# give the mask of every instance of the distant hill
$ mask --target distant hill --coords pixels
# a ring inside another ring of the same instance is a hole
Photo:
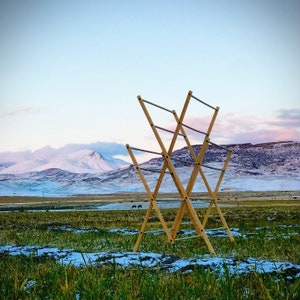
[[[56,150],[48,147],[34,152],[18,153],[0,153],[0,195],[26,195],[49,196],[59,196],[79,194],[92,194],[126,192],[144,192],[144,188],[133,166],[121,160],[114,158],[114,156],[127,154],[124,146],[119,144],[112,144],[114,148],[109,150],[109,143],[106,150],[102,144],[102,149],[106,156],[96,150],[95,143],[93,147],[73,145]],[[254,144],[243,144],[225,145],[233,148],[233,153],[221,185],[220,190],[239,191],[250,190],[254,191],[275,190],[300,190],[300,142],[283,141],[281,142]],[[224,149],[210,145],[205,155],[203,164],[214,168],[202,167],[204,174],[213,190],[220,174],[215,168],[222,168],[226,154]],[[186,147],[173,152],[172,157],[175,168],[181,179],[185,187],[191,175],[193,165],[193,160]],[[164,192],[177,192],[170,174],[165,174],[160,190]],[[141,164],[142,168],[160,170],[163,162],[162,158],[158,157]],[[159,173],[144,171],[144,175],[151,189],[154,189]],[[207,191],[199,175],[192,191]],[[194,151],[198,154],[202,145],[193,145]]]
[[[48,146],[33,152],[28,151],[22,152],[12,152],[0,153],[0,174],[19,174],[56,168],[67,172],[78,173],[99,173],[109,171],[128,166],[128,164],[121,160],[114,158],[115,155],[120,154],[125,154],[126,150],[124,146],[116,143],[96,143],[84,145],[78,144],[68,145],[59,149],[55,149]]]

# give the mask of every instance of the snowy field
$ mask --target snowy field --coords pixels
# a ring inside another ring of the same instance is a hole
[[[46,212],[44,211],[53,212],[81,211],[93,211],[97,210],[102,211],[111,211],[134,210],[144,210],[148,209],[149,205],[149,201],[141,201],[143,202],[135,201],[113,202],[112,203],[85,205],[79,205],[74,208],[73,206],[60,208],[60,207],[43,209],[33,208],[34,206],[45,205],[49,205],[51,208],[51,202],[44,201],[39,201],[37,202],[33,202],[11,203],[8,205],[4,203],[0,204],[0,207],[3,206],[9,207],[6,209],[3,207],[0,212],[7,212],[14,208],[22,207],[22,211],[33,212]],[[159,209],[167,209],[178,208],[182,202],[179,200],[167,200],[165,201],[161,200],[157,202]],[[207,208],[210,203],[203,201],[193,201],[192,203],[194,208]],[[229,207],[234,205],[228,204],[219,204],[220,207]],[[92,200],[97,203],[102,200]],[[24,207],[28,206],[28,208]]]
[[[0,246],[0,253],[7,253],[14,256],[21,255],[39,257],[46,257],[58,260],[63,265],[85,266],[90,265],[110,265],[115,264],[123,268],[134,266],[144,268],[161,269],[170,272],[180,271],[185,273],[193,271],[196,266],[215,271],[222,275],[226,270],[229,271],[230,275],[245,274],[253,272],[262,273],[292,273],[296,278],[300,278],[300,265],[287,262],[260,260],[251,257],[242,261],[235,259],[234,256],[227,258],[206,256],[202,258],[196,258],[184,259],[174,256],[155,253],[135,252],[109,252],[87,253],[78,252],[73,250],[61,250],[57,248],[33,246],[20,246],[10,245],[8,246]]]
[[[230,275],[247,274],[252,272],[263,273],[276,273],[281,275],[285,275],[288,280],[289,275],[300,279],[300,265],[289,262],[261,260],[251,257],[242,260],[238,260],[233,253],[230,257],[213,257],[209,255],[205,255],[201,257],[186,258],[182,258],[172,255],[163,254],[148,252],[111,252],[107,251],[103,252],[85,253],[70,249],[59,249],[55,247],[32,245],[23,246],[11,245],[0,246],[0,254],[4,254],[14,256],[24,255],[28,257],[42,257],[56,260],[63,265],[85,266],[90,265],[111,265],[115,264],[122,268],[125,268],[134,266],[142,268],[160,269],[169,272],[174,272],[179,271],[185,273],[192,272],[197,267],[208,269],[216,272],[221,276],[226,270]],[[108,229],[108,232],[115,234],[128,235],[138,235],[138,230],[130,230],[123,228]],[[223,230],[211,230],[207,229],[205,233],[209,236],[213,236],[219,238],[226,238],[228,234]],[[58,228],[48,228],[48,230],[56,230],[71,231],[78,234],[92,230],[89,229],[76,229],[66,226],[62,226]],[[231,228],[232,235],[236,237],[243,237],[247,238],[247,234],[242,234],[239,228]],[[290,225],[296,230],[281,238],[289,239],[292,235],[297,234],[299,226],[295,225]],[[195,234],[195,230],[181,230],[179,235],[190,235]],[[256,227],[256,233],[266,228]],[[148,233],[153,235],[158,233]]]
[[[142,209],[147,209],[149,205],[149,202],[138,202],[134,201],[136,202],[130,202],[112,203],[100,205],[97,206],[97,209],[102,211],[103,210],[121,210]],[[177,208],[180,206],[181,201],[179,200],[168,200],[164,201],[157,201],[158,206],[160,209]],[[204,208],[208,207],[209,203],[202,201],[193,201],[192,203],[195,209],[196,208]],[[228,207],[233,205],[223,204],[219,204],[219,206],[223,207],[227,206]]]

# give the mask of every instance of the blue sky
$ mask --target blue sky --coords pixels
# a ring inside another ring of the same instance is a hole
[[[241,1],[91,1],[62,0],[44,1],[22,0],[2,1],[0,7],[0,151],[34,150],[45,146],[60,147],[69,143],[91,143],[99,141],[127,143],[144,148],[155,148],[156,142],[137,99],[137,95],[180,113],[188,90],[211,105],[221,107],[212,136],[217,143],[261,142],[284,140],[300,140],[300,1]],[[211,112],[199,104],[191,103],[185,122],[203,131],[202,125],[211,118]],[[174,122],[171,115],[153,112],[156,124],[171,128]],[[202,138],[196,137],[192,142],[201,142]]]

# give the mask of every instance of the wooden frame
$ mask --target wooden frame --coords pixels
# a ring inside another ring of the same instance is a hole
[[[220,186],[233,149],[228,149],[210,142],[210,135],[220,107],[213,107],[192,95],[192,91],[189,90],[182,110],[179,117],[174,110],[170,110],[146,100],[142,99],[139,95],[138,100],[146,117],[161,150],[162,153],[131,147],[127,143],[126,147],[139,176],[143,184],[149,199],[149,205],[136,242],[133,250],[137,251],[141,242],[144,233],[152,210],[154,209],[167,236],[168,242],[172,244],[177,240],[183,239],[181,238],[176,238],[184,214],[187,210],[193,225],[197,233],[197,237],[202,237],[207,246],[209,251],[212,255],[216,254],[205,231],[206,225],[213,206],[215,206],[217,212],[228,235],[230,241],[234,243],[234,239],[218,204],[217,195]],[[166,173],[170,174],[176,187],[182,201],[177,212],[171,229],[169,229],[158,206],[156,201],[163,178]],[[183,136],[193,160],[194,167],[186,188],[184,188],[172,162],[171,156],[175,146],[178,135]],[[162,155],[164,162],[153,192],[150,189],[139,165],[134,155],[133,150],[139,150]],[[212,168],[221,172],[214,190],[212,190],[204,174],[202,167],[210,167],[202,164],[209,143],[227,150],[227,155],[222,169]],[[191,99],[194,99],[214,110],[210,123],[206,132],[195,129],[183,123]],[[190,196],[197,178],[199,174],[206,187],[210,201],[210,203],[204,217],[203,222],[201,222],[191,202]],[[150,115],[146,105],[152,105],[173,114],[177,124],[174,131],[155,125]],[[204,135],[204,140],[197,156],[192,147],[184,128],[194,130]],[[169,148],[167,150],[158,131],[158,130],[170,131],[173,135]]]

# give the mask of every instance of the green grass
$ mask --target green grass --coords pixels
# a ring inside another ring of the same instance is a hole
[[[254,273],[249,275],[232,277],[226,272],[220,279],[215,272],[196,269],[189,274],[173,273],[169,274],[162,271],[153,271],[145,269],[133,268],[123,270],[115,266],[91,267],[79,268],[59,265],[55,261],[22,257],[2,257],[0,262],[1,270],[1,292],[0,299],[76,299],[124,299],[277,299],[299,299],[299,281],[288,281],[283,278],[267,275]]]
[[[78,267],[62,265],[55,260],[38,257],[12,256],[2,254],[0,260],[0,299],[300,299],[300,279],[292,278],[287,279],[279,274],[260,274],[254,273],[246,275],[232,276],[225,272],[221,277],[215,272],[198,268],[187,274],[177,272],[169,274],[164,271],[133,267],[122,269],[115,265]],[[72,249],[82,252],[117,251],[132,251],[136,238],[135,234],[133,236],[107,232],[111,228],[125,228],[139,230],[146,211],[135,210],[133,211],[114,211],[106,212],[96,211],[82,212],[18,212],[0,213],[0,245],[16,244],[21,245],[49,245],[64,249]],[[218,255],[225,257],[234,254],[238,260],[250,257],[279,261],[288,261],[300,264],[300,238],[299,234],[300,206],[268,206],[238,207],[222,209],[230,228],[239,228],[245,237],[236,237],[236,247],[232,248],[228,238],[211,237],[210,240]],[[209,253],[203,239],[194,239],[178,242],[173,245],[168,244],[165,234],[154,236],[146,233],[141,242],[140,251],[172,254],[184,258],[197,257]],[[148,229],[162,229],[154,211],[150,219]],[[176,210],[163,210],[164,219],[171,226]],[[220,221],[216,214],[209,218],[207,227],[220,227]],[[80,233],[64,230],[65,226],[76,229],[98,229],[95,231]],[[192,229],[186,214],[182,228]],[[201,220],[205,213],[204,209],[196,209]]]
[[[110,251],[131,251],[135,242],[136,236],[129,236],[106,232],[111,228],[125,228],[139,230],[144,217],[145,211],[117,211],[103,212],[99,211],[89,212],[42,212],[38,213],[26,212],[0,213],[0,244],[35,245],[54,245],[58,247],[73,248],[79,251],[93,251],[97,250]],[[299,225],[300,213],[300,208],[291,206],[285,207],[278,207],[224,208],[223,212],[230,227],[240,228],[242,233],[254,233],[246,238],[240,237],[236,239],[237,245],[235,249],[236,254],[242,257],[253,256],[260,258],[279,259],[300,262],[296,254],[300,252],[299,234],[292,236],[288,239],[282,238],[291,231],[296,231],[291,227],[281,227],[280,224],[293,225]],[[173,245],[169,245],[164,234],[155,236],[145,233],[140,247],[141,251],[169,253],[187,257],[194,254],[204,254],[208,252],[205,244],[202,240],[194,239],[178,242]],[[229,240],[211,237],[211,241],[218,255],[228,255],[232,250]],[[160,222],[153,211],[147,229],[161,229]],[[176,210],[164,210],[164,218],[171,228]],[[220,227],[220,222],[218,216],[214,214],[209,219],[207,228]],[[98,230],[96,232],[87,232],[79,234],[62,229],[67,226],[76,229],[81,228]],[[192,229],[189,218],[185,215],[181,229]],[[204,209],[197,209],[200,220],[204,215]],[[254,228],[261,227],[259,231]]]

